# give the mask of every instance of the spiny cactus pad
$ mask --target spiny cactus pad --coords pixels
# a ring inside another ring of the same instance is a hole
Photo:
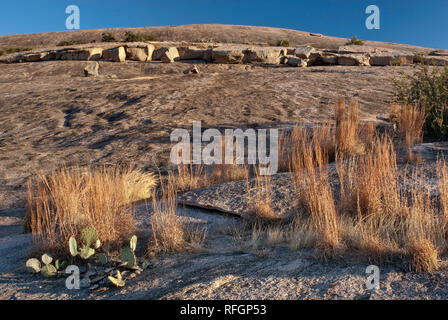
[[[125,282],[122,278],[121,274],[119,270],[117,270],[117,278],[110,276],[108,276],[108,279],[117,287],[123,287],[125,284]]]
[[[69,242],[69,247],[70,253],[72,256],[76,256],[78,254],[77,243],[76,239],[74,237],[70,237]]]
[[[83,246],[79,252],[79,256],[83,259],[88,259],[95,254],[95,249],[91,248],[87,246]]]
[[[26,268],[31,271],[35,273],[39,273],[41,270],[41,264],[39,260],[35,258],[30,258],[32,259],[28,259],[26,263]]]
[[[56,267],[51,264],[47,264],[41,268],[41,274],[45,277],[50,278],[48,277],[53,277],[57,274],[57,270]]]
[[[96,229],[92,226],[88,226],[82,230],[81,233],[81,238],[85,246],[89,247],[97,242],[98,238],[98,233]]]
[[[43,254],[41,257],[42,262],[46,265],[51,264],[51,263],[53,260],[52,256],[48,254]]]
[[[100,262],[100,263],[104,265],[107,264],[108,260],[108,258],[104,253],[100,253],[99,255],[98,253],[98,259]]]
[[[135,235],[133,235],[130,240],[130,249],[131,247],[132,251],[135,251],[136,250],[137,242],[137,236]]]
[[[120,254],[122,262],[127,262],[128,267],[132,268],[133,267],[134,267],[136,263],[136,259],[135,255],[133,251],[130,247],[126,247],[121,250],[121,254]]]

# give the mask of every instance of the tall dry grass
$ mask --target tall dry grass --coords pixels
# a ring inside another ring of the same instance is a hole
[[[415,162],[421,160],[411,150],[412,145],[423,142],[423,128],[425,120],[425,110],[419,107],[410,105],[405,105],[401,106],[395,104],[391,106],[390,117],[395,124],[396,125],[397,133],[400,143],[404,145],[407,149],[407,160],[410,162]]]
[[[188,250],[200,250],[205,239],[206,235],[206,231],[202,229],[190,226],[180,217],[177,196],[178,187],[176,183],[177,176],[171,175],[165,183],[161,183],[159,192],[154,191],[152,197],[152,211],[150,219],[151,229],[152,235],[151,240],[148,244],[148,252],[151,254],[162,252],[176,252]]]
[[[39,174],[28,180],[28,210],[27,217],[31,231],[35,240],[43,249],[53,251],[66,251],[69,237],[78,235],[81,229],[89,225],[93,226],[97,229],[101,242],[105,244],[113,244],[128,238],[135,228],[134,208],[132,202],[147,197],[155,186],[157,181],[154,175],[130,169],[108,168],[104,167],[97,169],[62,169],[52,172],[49,176]]]
[[[347,154],[351,154],[354,150],[357,144],[358,140],[358,128],[359,124],[358,109],[359,109],[357,100],[352,100],[350,103],[347,114],[347,118],[344,117],[345,105],[345,99],[341,98],[338,101],[336,108],[336,115],[335,142],[338,153]]]
[[[253,170],[254,174],[253,184],[247,177],[246,184],[246,189],[249,196],[248,201],[248,207],[247,212],[250,218],[256,222],[254,223],[262,223],[278,221],[283,218],[274,211],[272,203],[272,190],[271,175],[261,175],[260,173],[261,165],[256,165]]]
[[[302,208],[301,213],[305,212],[309,214],[310,218],[310,224],[316,234],[317,240],[316,245],[319,255],[325,259],[336,255],[340,250],[342,246],[339,234],[339,224],[335,204],[326,166],[329,161],[328,143],[321,143],[328,140],[323,138],[330,133],[327,126],[314,130],[313,135],[310,141],[306,132],[301,131],[297,131],[293,134],[296,144],[296,149],[294,153],[292,166],[294,171],[294,179],[298,204]]]
[[[439,253],[446,251],[448,194],[448,170],[444,161],[440,160],[437,166],[439,196],[436,201],[426,188],[425,172],[419,167],[407,174],[397,165],[397,157],[392,138],[386,134],[379,136],[375,134],[373,124],[360,129],[355,113],[358,109],[356,103],[352,104],[348,113],[348,118],[344,119],[344,102],[340,100],[336,109],[336,125],[334,134],[328,130],[311,133],[304,129],[295,129],[292,134],[293,148],[291,164],[296,191],[300,225],[295,223],[290,232],[289,239],[291,248],[315,247],[324,258],[335,256],[344,248],[358,250],[370,260],[378,263],[407,258],[411,269],[418,271],[433,271],[439,268]],[[411,124],[408,132],[403,128],[404,136],[412,136],[412,141],[417,141],[421,127],[421,115],[414,109],[401,122]],[[327,166],[329,160],[328,151],[332,140],[337,150],[335,167],[338,181],[330,181]],[[363,141],[370,141],[363,155],[353,151],[356,145]]]

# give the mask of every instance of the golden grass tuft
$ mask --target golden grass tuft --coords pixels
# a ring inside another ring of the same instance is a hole
[[[184,222],[180,217],[178,212],[177,187],[175,184],[175,178],[172,174],[166,183],[161,183],[159,195],[154,191],[152,198],[152,211],[150,219],[152,238],[148,245],[148,252],[152,254],[162,252],[168,252],[193,251],[201,249],[206,236],[205,230],[198,228],[191,227]]]
[[[408,249],[408,254],[410,258],[410,265],[411,269],[420,272],[432,272],[438,270],[440,266],[439,265],[438,253],[433,243],[428,239],[417,239],[413,238],[409,240]]]
[[[249,195],[248,206],[247,212],[250,218],[260,223],[278,221],[282,219],[273,209],[272,204],[272,198],[271,193],[272,191],[271,176],[267,175],[260,175],[260,166],[254,166],[254,182],[253,186],[247,178],[246,182],[247,194]]]
[[[101,243],[114,245],[128,238],[135,228],[134,207],[131,202],[147,197],[156,184],[156,178],[150,173],[142,173],[136,170],[103,167],[98,169],[61,169],[53,172],[47,176],[40,174],[28,180],[28,219],[30,228],[35,240],[41,248],[50,251],[58,251],[66,253],[69,236],[77,236],[81,229],[89,225],[93,226],[97,229]]]
[[[425,110],[422,108],[410,105],[400,106],[395,104],[391,106],[390,117],[396,125],[397,132],[400,140],[405,146],[410,147],[415,144],[422,142],[423,134],[423,127],[425,119]]]
[[[314,247],[317,249],[318,257],[326,259],[337,255],[345,248],[359,250],[366,256],[369,261],[380,263],[389,262],[408,257],[412,268],[418,271],[433,271],[438,269],[438,253],[446,250],[448,218],[448,167],[441,159],[437,164],[438,186],[440,195],[436,201],[426,190],[424,170],[418,167],[405,176],[398,167],[396,154],[392,138],[388,135],[376,136],[373,124],[359,128],[356,114],[358,109],[357,103],[353,102],[348,113],[348,118],[344,119],[344,101],[340,99],[336,109],[336,124],[334,139],[330,130],[314,129],[322,131],[316,133],[296,128],[291,135],[293,148],[291,162],[297,198],[298,218],[301,222],[291,229],[289,237],[290,248]],[[339,182],[337,190],[330,181],[328,170],[326,166],[330,159],[331,141],[336,145],[336,171]],[[401,122],[414,124],[407,136],[420,137],[421,117],[415,110]],[[365,146],[365,151],[362,155],[354,151],[361,141]]]

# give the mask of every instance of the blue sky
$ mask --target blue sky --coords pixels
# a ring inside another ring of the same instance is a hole
[[[0,14],[0,35],[58,31],[64,31],[66,18],[65,9],[70,4],[78,5],[81,12],[81,29],[88,29],[122,27],[133,27],[212,23],[281,27],[342,37],[350,37],[354,35],[362,39],[403,43],[438,48],[448,49],[448,0],[428,0],[424,1],[410,0],[287,0],[280,1],[248,0],[156,0],[110,0],[106,1],[94,0],[21,0],[19,6],[17,2],[7,1],[2,2]],[[377,5],[381,12],[381,30],[368,30],[365,26],[366,17],[365,10],[368,5]]]

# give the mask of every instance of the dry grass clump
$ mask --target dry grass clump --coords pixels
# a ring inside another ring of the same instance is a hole
[[[157,182],[154,175],[130,169],[108,168],[104,167],[99,169],[61,169],[53,172],[47,176],[40,174],[28,180],[28,215],[29,225],[35,239],[43,249],[51,251],[61,251],[66,250],[69,237],[78,234],[83,227],[90,225],[97,229],[101,242],[105,244],[113,244],[128,238],[135,228],[134,208],[131,202],[145,198],[152,190]]]
[[[177,176],[175,180],[175,185],[179,191],[185,191],[203,188],[208,186],[220,184],[231,181],[246,180],[249,174],[248,166],[244,164],[238,164],[237,160],[234,155],[232,164],[223,163],[221,164],[214,164],[209,166],[205,166],[201,164],[180,164],[177,168]],[[222,139],[222,156],[224,161],[225,149],[225,139]]]
[[[184,164],[180,164],[177,168],[177,175],[175,181],[175,186],[177,190],[182,191],[186,191],[190,190],[199,189],[209,185],[208,183],[209,177],[208,179],[207,173],[204,169],[203,165]]]
[[[425,121],[425,110],[422,108],[410,105],[406,105],[402,106],[394,104],[391,109],[390,114],[391,120],[395,123],[398,137],[401,144],[407,147],[407,153],[406,160],[409,162],[420,162],[422,158],[413,153],[410,148],[415,144],[423,142],[423,128]]]
[[[328,151],[331,132],[324,130],[313,135],[303,129],[295,129],[292,135],[293,148],[291,164],[297,197],[297,204],[301,219],[301,224],[292,229],[289,238],[291,248],[315,246],[319,255],[324,258],[332,257],[340,253],[343,248],[360,250],[369,260],[380,263],[409,257],[411,269],[418,271],[432,271],[438,269],[438,254],[446,250],[448,193],[448,170],[445,162],[441,161],[437,164],[440,196],[437,203],[425,189],[425,177],[421,168],[417,168],[409,175],[402,176],[397,164],[397,158],[392,139],[387,135],[370,138],[369,152],[361,156],[353,156],[352,148],[360,139],[353,133],[358,132],[356,116],[349,116],[347,120],[342,119],[342,102],[338,105],[336,133],[334,137],[337,151],[336,171],[339,180],[338,189],[330,182],[327,164],[329,160]],[[368,126],[364,128],[366,136],[373,136],[373,128]],[[358,110],[354,103],[351,110]],[[413,133],[419,131],[411,129]]]
[[[148,245],[148,252],[152,253],[167,252],[177,252],[189,250],[199,250],[205,240],[205,230],[191,227],[184,222],[179,216],[178,210],[177,191],[177,187],[175,184],[175,176],[170,176],[166,184],[162,183],[159,194],[154,192],[152,198],[152,204],[151,223],[152,238]]]
[[[423,134],[423,127],[425,119],[425,110],[416,106],[408,105],[401,106],[394,104],[391,109],[391,116],[392,121],[396,124],[397,130],[398,135],[401,141],[408,147],[418,143],[422,142]]]
[[[294,178],[299,205],[310,215],[310,222],[317,236],[316,246],[319,254],[325,259],[334,255],[340,250],[341,246],[339,231],[339,224],[337,215],[331,186],[329,180],[327,168],[325,166],[328,162],[328,152],[326,148],[326,144],[322,144],[322,132],[327,132],[319,130],[319,134],[313,135],[312,140],[307,142],[303,138],[305,133],[296,132],[300,142],[299,149],[295,151],[293,160]]]
[[[212,171],[209,178],[210,182],[210,185],[219,184],[227,182],[232,181],[246,180],[248,178],[249,174],[248,166],[247,165],[232,163],[234,164],[227,164],[217,164],[212,167]]]
[[[446,219],[440,213],[440,205],[447,201],[446,196],[442,191],[439,198],[440,204],[434,202],[429,192],[425,192],[425,183],[424,174],[420,169],[416,169],[408,176],[400,176],[397,166],[397,162],[391,139],[387,137],[377,137],[373,153],[349,163],[340,164],[338,171],[341,185],[340,192],[339,214],[345,216],[346,234],[347,240],[352,246],[362,250],[370,260],[379,262],[407,256],[411,258],[411,265],[414,270],[421,271],[432,271],[437,269],[437,251],[446,249]],[[446,173],[441,162],[437,165],[440,176]],[[440,178],[439,183],[439,189],[445,189],[445,182]]]
[[[347,119],[344,118],[345,106],[345,98],[339,98],[337,102],[336,109],[336,126],[335,139],[337,148],[339,152],[346,153],[350,153],[356,143],[357,135],[357,129],[359,121],[358,116],[358,106],[357,102],[352,102],[349,107],[348,112]]]
[[[254,166],[254,184],[250,183],[249,179],[246,180],[247,193],[249,196],[247,213],[251,219],[258,223],[272,222],[281,220],[283,218],[273,210],[272,203],[272,190],[271,175],[260,175],[260,166]]]
[[[410,257],[410,264],[411,268],[418,272],[431,272],[435,271],[439,269],[439,265],[438,252],[432,241],[428,239],[417,239],[413,238],[409,240],[408,249],[408,253]]]

